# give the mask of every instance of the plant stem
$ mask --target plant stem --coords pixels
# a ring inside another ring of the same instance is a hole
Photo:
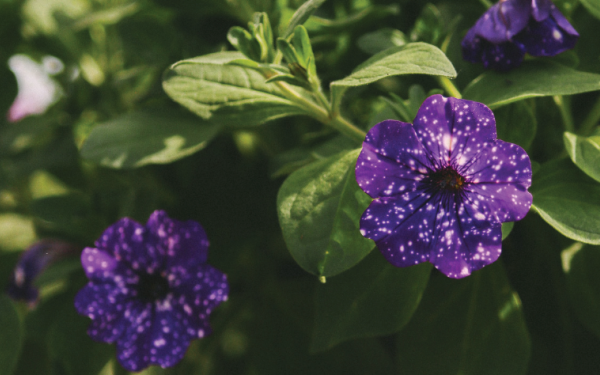
[[[460,99],[463,97],[456,87],[450,80],[448,77],[442,76],[436,76],[436,78],[438,82],[450,96]]]
[[[492,3],[487,0],[479,0],[486,8],[490,8],[492,5]]]
[[[286,96],[286,97],[294,102],[307,111],[309,115],[326,125],[332,127],[347,136],[357,141],[362,143],[366,137],[366,132],[351,123],[340,115],[331,116],[328,110],[301,95],[288,84],[284,82],[278,81],[277,84]]]
[[[558,95],[559,96],[553,96],[553,99],[559,109],[564,126],[565,130],[569,132],[574,132],[575,128],[570,108],[570,103],[569,98]]]
[[[581,125],[578,133],[585,136],[589,135],[597,124],[600,122],[600,96]]]

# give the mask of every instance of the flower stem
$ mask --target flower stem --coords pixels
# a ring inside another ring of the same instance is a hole
[[[448,77],[442,76],[436,76],[436,78],[438,82],[450,96],[460,99],[462,99],[462,95],[461,94],[454,84],[452,83]]]
[[[557,106],[560,112],[563,122],[565,130],[569,132],[573,132],[575,130],[574,123],[571,112],[570,107],[570,101],[568,97],[565,97],[558,95],[552,97]]]
[[[578,132],[579,134],[587,136],[592,132],[595,126],[597,126],[600,121],[600,96],[592,109],[582,123]]]
[[[492,3],[487,0],[479,0],[486,8],[490,8],[492,5]]]
[[[307,111],[307,114],[311,116],[326,125],[332,127],[347,136],[357,141],[362,143],[366,137],[366,132],[351,123],[340,115],[339,114],[331,115],[328,109],[324,108],[313,101],[308,99],[301,95],[288,84],[281,81],[276,82],[286,97],[295,103],[300,107]],[[325,99],[323,95],[321,99]]]

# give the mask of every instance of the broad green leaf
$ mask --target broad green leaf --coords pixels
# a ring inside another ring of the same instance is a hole
[[[529,149],[537,131],[537,121],[533,112],[526,102],[518,102],[501,108],[494,111],[496,123],[498,138],[507,142],[518,144],[525,149]]]
[[[533,97],[561,95],[569,95],[600,90],[600,74],[582,72],[551,62],[541,60],[525,61],[519,68],[506,72],[489,71],[478,77],[469,84],[463,93],[463,98],[487,104],[492,109],[509,103]]]
[[[217,123],[205,122],[192,115],[183,114],[177,111],[140,111],[118,117],[96,126],[85,141],[80,150],[82,157],[111,168],[132,168],[150,164],[162,164],[169,163],[192,154],[203,148],[218,132],[220,127]]]
[[[419,42],[390,48],[375,55],[356,68],[353,73],[343,79],[331,83],[331,92],[333,107],[338,108],[345,90],[349,87],[366,85],[384,78],[395,75],[416,74],[438,75],[450,77],[456,77],[457,74],[452,64],[441,50],[434,46],[429,44]]]
[[[114,354],[115,350],[113,346],[93,341],[87,334],[87,328],[91,320],[78,314],[72,304],[63,304],[56,315],[48,333],[48,345],[50,356],[63,363],[67,375],[97,375],[100,371]]]
[[[285,31],[281,37],[286,38],[292,34],[297,26],[304,24],[309,17],[326,1],[324,0],[307,0],[303,5],[298,8],[294,14],[289,22],[287,27]]]
[[[600,19],[600,0],[581,0],[581,2],[591,14]]]
[[[519,297],[511,288],[501,262],[497,262],[464,279],[454,280],[438,275],[432,275],[422,301],[412,319],[397,336],[397,348],[398,368],[402,369],[402,373],[414,375],[445,374],[477,375],[506,374],[517,375],[526,373],[530,352],[530,342]]]
[[[0,375],[10,375],[12,374],[18,359],[23,337],[20,320],[14,305],[8,296],[3,293],[0,297]]]
[[[296,104],[286,97],[277,83],[266,83],[265,77],[256,70],[237,65],[227,65],[228,62],[244,58],[242,54],[235,52],[221,52],[178,62],[171,66],[167,71],[163,80],[163,87],[166,93],[174,100],[206,120],[225,126],[238,127],[248,127],[262,124],[273,119],[306,113],[301,106]],[[308,93],[303,94],[301,88],[294,88],[308,98]]]
[[[326,277],[333,276],[354,266],[374,248],[374,242],[363,237],[359,230],[360,217],[369,204],[371,200],[357,185],[354,170],[355,164],[360,150],[344,152],[301,168],[290,175],[280,188],[277,200],[279,219],[285,241],[293,257],[300,266],[310,273]]]
[[[532,186],[529,190],[533,196],[533,209],[538,212],[543,219],[565,236],[578,241],[597,245],[600,244],[600,184],[583,173],[568,159],[564,159],[543,164],[541,168],[534,177]]]
[[[561,253],[563,261],[563,268],[566,274],[567,287],[569,291],[571,303],[576,314],[582,323],[600,338],[600,274],[597,269],[600,269],[600,247],[594,246],[584,245],[580,243],[576,243]]]
[[[316,309],[315,328],[311,345],[311,351],[315,352],[328,349],[343,341],[355,338],[387,335],[398,331],[410,320],[420,301],[431,272],[431,264],[427,263],[405,268],[397,268],[388,263],[377,250],[350,270],[337,277],[328,279],[326,283],[318,286],[316,296]]]
[[[591,177],[600,182],[600,134],[587,137],[582,137],[569,132],[564,132],[564,139],[565,147],[572,161],[584,172]]]

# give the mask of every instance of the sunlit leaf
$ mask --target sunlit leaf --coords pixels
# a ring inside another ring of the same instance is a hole
[[[524,62],[518,69],[514,69],[508,72],[498,72],[490,70],[478,77],[469,84],[462,94],[464,98],[483,103],[493,109],[509,103],[533,97],[561,95],[569,95],[600,90],[600,74],[582,72],[551,62],[540,60]]]
[[[347,152],[343,152],[332,157],[311,164],[296,171],[289,176],[279,190],[277,201],[280,223],[287,246],[297,263],[307,271],[320,276],[333,276],[355,265],[373,249],[374,242],[363,237],[359,230],[359,219],[371,200],[358,186],[355,177],[354,168],[360,149]]]

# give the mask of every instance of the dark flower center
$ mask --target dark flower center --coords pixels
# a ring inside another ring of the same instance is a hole
[[[429,175],[430,180],[433,186],[440,190],[454,192],[462,190],[465,182],[463,177],[452,167],[449,166],[434,172]]]
[[[169,290],[168,282],[165,278],[158,274],[139,274],[138,293],[138,297],[144,302],[151,302],[163,299],[167,294]]]

